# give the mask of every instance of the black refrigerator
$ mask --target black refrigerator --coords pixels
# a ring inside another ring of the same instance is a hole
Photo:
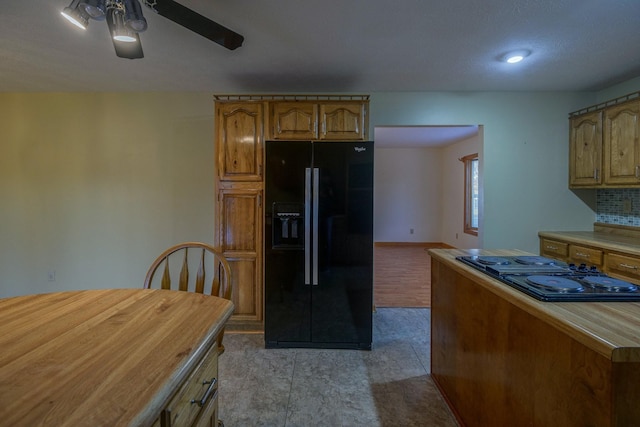
[[[270,348],[296,347],[361,349],[370,350],[372,341],[373,265],[373,142],[266,141],[265,202],[265,347]]]

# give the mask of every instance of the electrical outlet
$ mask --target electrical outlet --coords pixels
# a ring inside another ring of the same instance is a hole
[[[414,234],[414,229],[412,228],[410,228],[410,234]]]
[[[55,278],[56,273],[55,270],[49,270],[48,273],[48,281],[51,282],[55,282],[56,280],[56,276]]]
[[[623,208],[622,210],[624,214],[630,214],[632,210],[632,203],[631,199],[627,199],[629,198],[623,200]]]

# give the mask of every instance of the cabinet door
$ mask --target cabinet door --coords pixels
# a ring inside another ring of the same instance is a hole
[[[264,138],[263,129],[263,104],[257,103],[243,102],[245,103],[216,103],[216,145],[218,176],[221,181],[262,181],[262,154]]]
[[[640,101],[635,100],[608,108],[605,112],[604,140],[605,154],[605,184],[640,186],[640,143],[639,139],[640,129]]]
[[[361,102],[354,102],[350,103],[339,103],[335,104],[327,103],[320,104],[320,116],[321,130],[319,138],[326,140],[364,140],[366,136],[366,104]]]
[[[206,407],[203,408],[199,417],[194,423],[191,427],[219,427],[218,422],[218,399],[217,395],[212,397]],[[216,394],[218,393],[216,390]]]
[[[222,248],[223,252],[231,267],[232,289],[232,298],[235,308],[232,320],[237,321],[262,321],[262,261],[263,257],[262,240],[262,191],[258,189],[244,188],[232,188],[222,188],[218,190],[217,229],[217,244]]]
[[[596,186],[602,184],[602,112],[596,112],[572,118],[570,122],[570,187],[587,187]]]
[[[308,140],[317,139],[318,133],[318,106],[316,103],[304,102],[275,102],[271,104],[272,129],[271,138],[277,140]]]

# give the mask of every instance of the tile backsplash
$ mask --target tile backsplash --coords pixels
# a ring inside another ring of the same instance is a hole
[[[640,227],[640,189],[598,189],[596,196],[596,222],[608,224],[614,224]]]

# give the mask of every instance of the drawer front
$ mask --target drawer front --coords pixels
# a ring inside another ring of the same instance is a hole
[[[218,427],[218,399],[217,395],[212,397],[207,405],[200,414],[193,427]]]
[[[593,265],[598,266],[603,266],[603,251],[601,250],[590,248],[572,245],[570,247],[570,257],[571,261],[577,264],[585,263],[589,266]]]
[[[638,258],[610,253],[607,256],[606,272],[613,276],[617,276],[624,280],[626,279],[636,284],[640,284],[640,259]]]
[[[174,427],[191,426],[195,420],[201,413],[209,410],[211,401],[217,400],[218,384],[217,347],[215,343],[205,356],[200,364],[187,379],[184,384],[170,403],[165,409],[163,427]]]
[[[541,255],[553,258],[559,258],[563,260],[567,259],[568,253],[568,249],[569,245],[566,243],[545,239],[541,239],[540,246],[540,251]]]

